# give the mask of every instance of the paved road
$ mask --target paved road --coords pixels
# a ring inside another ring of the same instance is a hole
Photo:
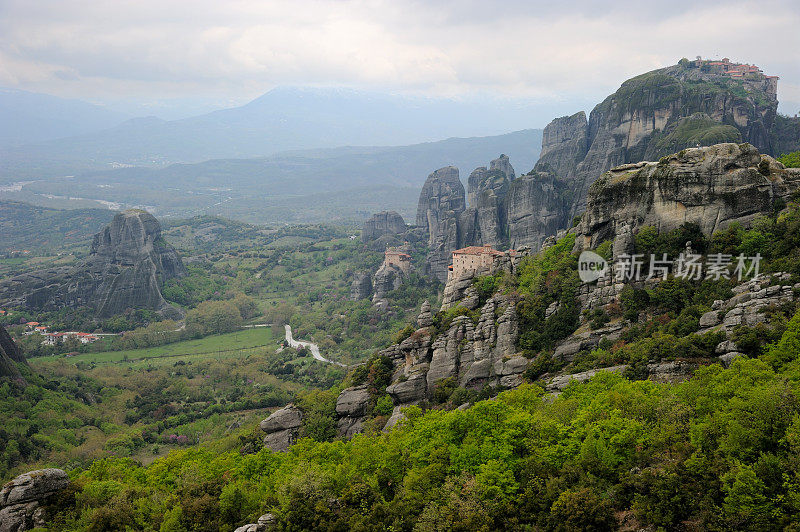
[[[342,366],[345,365],[331,361],[321,356],[318,346],[315,344],[310,342],[294,340],[292,335],[292,331],[290,325],[285,325],[286,340],[290,347],[294,348],[301,347],[307,347],[311,353],[314,359],[322,362],[331,363]]]

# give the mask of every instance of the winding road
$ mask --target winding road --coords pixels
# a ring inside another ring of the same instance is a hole
[[[290,347],[294,348],[301,347],[307,347],[311,353],[314,359],[323,362],[335,364],[344,367],[344,364],[343,364],[329,360],[321,356],[318,346],[312,342],[300,341],[293,339],[291,326],[287,324],[285,326],[286,341]]]

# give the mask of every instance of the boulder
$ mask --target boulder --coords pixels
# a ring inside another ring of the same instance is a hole
[[[551,391],[563,391],[571,381],[583,382],[593,377],[598,373],[602,371],[617,373],[623,372],[629,366],[625,365],[618,365],[609,367],[594,369],[569,375],[564,375],[553,378],[546,387],[546,390]]]
[[[4,485],[0,493],[0,532],[16,532],[46,526],[46,517],[43,506],[47,503],[49,498],[68,486],[69,482],[68,476],[63,470],[51,468],[28,472],[20,475]]]
[[[267,532],[274,529],[277,525],[277,519],[274,514],[268,513],[259,517],[256,523],[243,525],[235,529],[235,532]]]
[[[733,351],[734,352],[728,352],[718,357],[720,361],[725,368],[729,367],[735,359],[742,357],[746,357],[746,355],[742,353]]]
[[[364,385],[344,389],[337,398],[336,411],[339,416],[356,417],[365,416],[370,398],[368,386]]]
[[[264,441],[264,445],[270,449],[277,452],[281,452],[285,451],[296,441],[298,433],[303,421],[303,415],[301,410],[292,404],[290,404],[274,412],[260,423],[260,427],[266,434]]]
[[[406,418],[405,414],[402,411],[402,406],[395,406],[392,413],[383,429],[384,432],[388,432],[390,430],[400,422]]]
[[[406,378],[406,380],[400,380],[388,386],[386,391],[392,398],[395,404],[404,405],[415,404],[427,397],[427,381],[426,379],[427,365],[420,365],[420,366],[412,368],[412,372]]]

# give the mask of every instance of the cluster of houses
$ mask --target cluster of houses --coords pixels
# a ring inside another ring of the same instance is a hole
[[[48,327],[37,322],[33,321],[25,323],[27,329],[24,335],[41,334],[44,338],[41,344],[50,346],[57,345],[68,339],[72,338],[77,340],[83,344],[87,344],[92,343],[98,340],[100,336],[90,333],[73,331],[61,332],[49,332]]]
[[[759,67],[755,65],[731,62],[729,58],[724,58],[721,60],[703,60],[699,55],[695,63],[698,66],[704,66],[710,69],[711,72],[718,74],[726,75],[734,79],[743,80],[766,80],[767,84],[767,92],[777,96],[777,88],[778,76],[765,75]]]

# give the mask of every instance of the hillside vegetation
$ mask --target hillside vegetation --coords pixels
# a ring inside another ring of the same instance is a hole
[[[229,438],[171,452],[147,465],[127,458],[108,458],[71,470],[72,487],[60,495],[53,523],[58,530],[133,528],[160,530],[212,530],[232,528],[272,512],[280,530],[528,530],[604,530],[612,528],[739,530],[791,529],[800,526],[800,316],[795,303],[768,310],[766,322],[754,328],[740,327],[734,338],[748,352],[726,368],[712,360],[718,339],[696,334],[699,317],[713,300],[729,297],[734,282],[665,280],[646,290],[625,292],[619,311],[630,324],[619,342],[579,354],[567,368],[552,358],[552,345],[578,327],[577,309],[569,303],[577,283],[572,234],[522,264],[516,274],[478,278],[475,284],[482,299],[496,291],[517,295],[524,332],[518,341],[523,352],[535,361],[527,375],[530,382],[493,398],[441,382],[433,399],[405,409],[405,420],[386,433],[379,430],[392,408],[382,399],[389,376],[385,359],[376,356],[350,374],[344,384],[364,382],[374,397],[374,423],[368,421],[366,433],[345,441],[335,438],[335,399],[342,385],[303,396],[299,403],[308,417],[302,439],[285,454],[245,445],[236,451]],[[675,253],[689,240],[702,253],[761,253],[764,271],[784,271],[799,279],[800,206],[793,202],[780,212],[760,218],[750,230],[735,225],[706,239],[690,225],[663,234],[645,226],[636,237],[637,253]],[[546,372],[602,367],[624,362],[630,367],[624,375],[601,372],[586,382],[569,384],[560,394],[546,393],[537,380]],[[644,380],[639,368],[654,358],[658,360],[694,360],[702,363],[690,379],[676,384]],[[434,316],[433,335],[447,329],[447,322],[471,311],[456,307]],[[563,303],[560,311],[545,318],[543,310],[555,302]],[[598,326],[622,316],[590,316]],[[596,249],[603,256],[611,249],[607,242]],[[455,408],[472,401],[470,409]]]

